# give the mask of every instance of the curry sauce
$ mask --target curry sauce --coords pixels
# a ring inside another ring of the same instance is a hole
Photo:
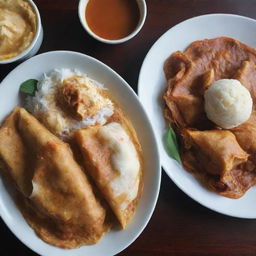
[[[86,21],[92,32],[101,37],[105,39],[113,40],[117,40],[123,38],[127,36],[134,31],[139,22],[140,14],[139,8],[136,0],[89,0],[86,9],[85,13]]]

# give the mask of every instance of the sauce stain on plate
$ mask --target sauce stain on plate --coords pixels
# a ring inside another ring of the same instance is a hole
[[[89,0],[86,9],[85,13],[86,21],[92,32],[100,37],[111,40],[115,40],[123,38],[127,36],[134,31],[139,22],[140,14],[139,8],[136,0]]]

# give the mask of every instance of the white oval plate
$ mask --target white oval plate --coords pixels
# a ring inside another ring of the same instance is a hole
[[[193,18],[180,23],[169,30],[159,38],[149,51],[143,63],[140,73],[138,87],[139,97],[141,101],[148,113],[156,135],[160,153],[161,163],[168,176],[174,181],[179,188],[192,198],[201,204],[217,212],[236,217],[245,218],[256,218],[256,188],[251,188],[241,199],[229,199],[207,190],[190,174],[186,171],[175,161],[170,158],[166,151],[162,140],[166,127],[166,123],[163,117],[163,109],[164,103],[162,99],[163,92],[166,90],[167,83],[163,71],[163,63],[173,52],[179,50],[183,51],[192,41],[223,36],[232,37],[256,48],[256,39],[255,35],[256,27],[256,21],[252,19],[240,16],[227,14],[211,14]]]
[[[107,234],[95,245],[87,246],[83,246],[77,249],[65,250],[49,245],[36,236],[33,230],[29,227],[17,208],[0,178],[0,215],[10,229],[23,243],[36,252],[41,255],[53,256],[60,255],[64,256],[107,255],[114,255],[126,248],[136,239],[146,226],[153,212],[158,197],[161,177],[159,156],[155,137],[151,126],[146,114],[135,93],[123,79],[115,72],[107,66],[94,58],[79,53],[63,51],[56,52],[50,52],[33,57],[20,65],[16,68],[4,79],[0,85],[0,123],[8,113],[9,114],[16,105],[20,104],[20,100],[18,96],[19,87],[22,82],[30,78],[39,79],[44,72],[48,72],[55,68],[63,68],[78,69],[94,79],[104,84],[109,89],[112,94],[129,116],[136,130],[142,146],[145,162],[144,171],[144,189],[134,218],[125,230],[117,231],[113,230]]]

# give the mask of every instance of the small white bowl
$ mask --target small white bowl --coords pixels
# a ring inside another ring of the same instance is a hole
[[[117,44],[125,42],[129,40],[135,36],[141,29],[144,24],[146,18],[147,12],[146,0],[137,0],[137,3],[139,8],[140,14],[140,18],[137,26],[132,33],[125,37],[117,40],[112,40],[103,38],[99,36],[92,31],[87,23],[85,15],[85,11],[89,0],[81,0],[79,1],[78,12],[79,18],[82,25],[87,32],[94,38],[104,43],[113,44]]]
[[[23,61],[35,55],[38,51],[42,43],[43,39],[43,29],[42,27],[40,14],[38,9],[34,2],[31,0],[25,0],[30,3],[30,4],[33,8],[37,18],[37,28],[36,33],[32,42],[28,48],[27,48],[18,55],[12,58],[4,60],[0,60],[0,65],[3,64],[7,64],[12,63],[18,61]]]

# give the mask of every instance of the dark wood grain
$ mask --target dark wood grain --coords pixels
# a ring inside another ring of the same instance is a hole
[[[78,0],[35,0],[41,14],[44,31],[44,40],[40,52],[56,50],[71,50],[81,52],[93,56],[107,64],[120,74],[132,87],[136,92],[137,88],[137,81],[141,65],[146,54],[156,39],[172,26],[186,19],[196,16],[209,13],[233,13],[256,18],[256,0],[147,0],[148,14],[145,25],[139,34],[133,39],[123,44],[117,45],[106,45],[96,41],[86,34],[80,24],[77,13]],[[158,202],[152,218],[145,230],[135,242],[119,255],[161,255],[196,256],[211,255],[225,256],[230,255],[239,256],[256,255],[256,220],[247,220],[232,218],[210,211],[189,198],[163,173],[161,189]],[[36,255],[17,240],[0,219],[0,256],[25,256]],[[17,64],[0,66],[0,81],[14,68]]]

